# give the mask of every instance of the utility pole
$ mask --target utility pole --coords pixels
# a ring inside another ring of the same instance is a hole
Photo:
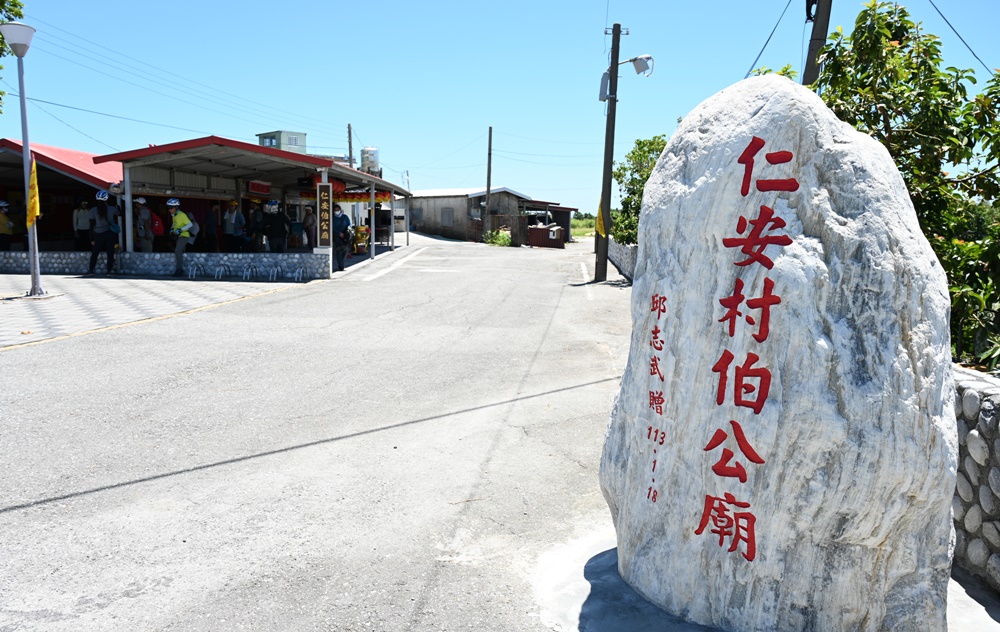
[[[349,159],[349,166],[353,169],[353,156],[352,133],[352,128],[350,123],[347,127],[348,129],[348,137]]]
[[[483,229],[485,234],[486,228],[486,219],[489,214],[491,198],[491,170],[492,148],[492,126],[489,127],[488,148],[487,177],[486,182],[485,208],[483,210]]]
[[[607,278],[609,241],[611,224],[611,190],[616,110],[619,57],[619,47],[621,31],[620,23],[614,23],[612,31],[612,41],[607,107],[606,133],[600,210],[606,237],[595,232],[596,247],[595,282],[604,282]]]
[[[819,73],[818,58],[819,53],[826,41],[829,30],[829,24],[832,5],[832,0],[806,0],[806,20],[813,22],[812,34],[809,45],[805,68],[803,74],[802,85],[810,85],[816,81]]]

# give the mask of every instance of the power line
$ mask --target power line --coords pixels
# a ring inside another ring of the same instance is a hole
[[[962,42],[970,52],[983,66],[989,74],[993,74],[995,72],[990,69],[976,53],[940,10],[935,3],[934,0],[928,0],[932,6],[951,29],[953,32]]]
[[[752,72],[774,34],[787,10],[793,0],[789,0],[784,10],[783,10],[770,34],[764,44],[754,61],[751,65],[744,78],[745,79],[750,76],[751,71]]]
[[[315,121],[309,125],[327,129],[327,133],[334,133],[332,127],[325,127],[330,124],[327,121],[294,113],[271,105],[247,99],[245,95],[238,95],[221,90],[216,86],[209,85],[183,76],[130,56],[61,28],[38,18],[30,14],[26,18],[71,36],[75,45],[78,40],[105,50],[115,55],[138,63],[170,76],[176,77],[181,80],[239,100],[244,103],[248,102],[267,109],[307,121]]]
[[[593,142],[555,140],[541,139],[500,132],[495,131],[494,135],[504,136],[526,140],[528,140],[545,143],[559,144],[580,145],[603,145],[603,142],[591,141]]]
[[[167,128],[207,135],[212,135],[212,133],[199,130],[195,130],[181,127],[131,118],[87,109],[43,100],[30,97],[27,97],[26,101],[45,104],[107,117],[150,125]],[[11,92],[9,94],[19,97],[19,94]]]
[[[75,127],[51,113],[36,102],[32,104],[46,114],[80,134],[96,142],[117,152],[121,150],[89,135]],[[5,80],[0,80],[6,85],[13,90],[14,88],[10,83]],[[20,97],[17,93],[11,92],[12,95]],[[33,99],[26,99],[29,101],[36,101]]]

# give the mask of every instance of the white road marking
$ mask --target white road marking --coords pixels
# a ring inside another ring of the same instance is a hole
[[[361,280],[366,281],[370,281],[378,278],[398,268],[411,259],[428,249],[425,247],[407,256],[385,269]]]
[[[590,284],[591,279],[590,279],[587,267],[584,262],[580,262],[581,269],[584,286],[586,290],[587,298],[588,301],[592,301],[593,297],[592,290]]]

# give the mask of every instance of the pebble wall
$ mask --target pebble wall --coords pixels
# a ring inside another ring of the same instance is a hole
[[[955,564],[984,579],[996,590],[1000,590],[1000,437],[997,420],[1000,407],[1000,378],[956,366],[955,375],[957,395],[955,405],[958,429],[959,456],[956,492],[953,501],[953,515],[956,531]]]
[[[609,237],[609,259],[623,276],[627,277],[630,281],[633,280],[637,256],[637,246],[624,246],[617,243],[613,237]]]
[[[238,278],[300,280],[327,279],[331,276],[331,257],[327,254],[301,253],[186,253],[184,257],[186,277],[193,273],[198,277],[220,278]],[[121,257],[120,267],[123,275],[152,276],[170,276],[175,270],[174,253],[124,253]],[[41,274],[73,275],[84,274],[88,271],[90,252],[41,252],[39,258]],[[27,253],[22,251],[0,252],[0,273],[19,274],[28,274],[30,270]],[[106,269],[105,255],[100,254],[97,265],[98,273]]]

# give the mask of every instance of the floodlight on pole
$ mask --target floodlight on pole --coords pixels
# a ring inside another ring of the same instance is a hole
[[[600,96],[602,102],[607,101],[607,113],[605,147],[602,180],[601,204],[599,210],[606,236],[602,237],[599,233],[595,234],[596,257],[594,282],[607,281],[608,255],[611,224],[611,189],[617,93],[617,66],[632,62],[635,72],[647,76],[652,73],[653,58],[649,55],[641,55],[619,63],[619,43],[622,30],[621,25],[616,23],[611,30],[612,39],[611,60],[608,69],[602,78]]]
[[[31,156],[28,133],[26,92],[25,87],[23,58],[27,53],[36,29],[29,25],[18,22],[0,23],[0,34],[17,58],[18,66],[22,135],[22,152],[24,175],[24,200],[26,213],[28,210],[30,191]],[[45,292],[41,289],[37,229],[37,219],[28,230],[29,262],[31,277],[31,288],[27,295],[33,297],[44,296]]]

